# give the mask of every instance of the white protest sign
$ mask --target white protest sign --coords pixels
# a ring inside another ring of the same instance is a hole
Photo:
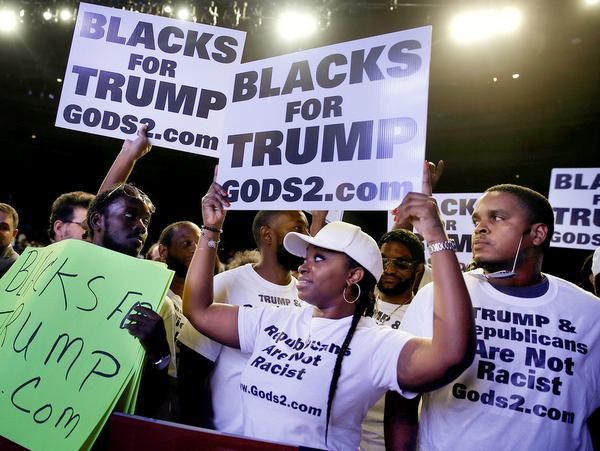
[[[134,12],[80,3],[56,121],[56,126],[123,139],[135,137],[138,126],[143,123],[148,124],[148,136],[152,144],[216,157],[223,146],[222,139],[226,107],[234,73],[238,70],[245,39],[244,32]]]
[[[550,246],[557,247],[593,250],[600,246],[600,168],[554,168],[552,171],[548,198],[553,208],[555,215],[555,229]]]
[[[431,26],[328,46],[245,64],[235,78],[225,129],[226,141],[221,149],[218,180],[229,193],[233,209],[378,210],[388,210],[396,207],[407,193],[421,187],[422,170],[425,152],[427,105],[431,39]]]
[[[436,199],[442,220],[444,224],[446,232],[449,238],[454,240],[457,246],[457,250],[456,255],[463,271],[472,258],[472,233],[474,229],[472,215],[476,201],[481,197],[482,193],[436,193],[432,195]],[[393,226],[393,214],[388,219],[388,230],[392,230]],[[426,247],[425,250],[426,259],[429,260],[430,256]]]

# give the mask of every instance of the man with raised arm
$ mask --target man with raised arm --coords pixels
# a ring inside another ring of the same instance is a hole
[[[554,225],[553,209],[544,196],[525,187],[507,184],[490,187],[477,202],[473,214],[474,229],[472,250],[477,269],[464,275],[471,297],[476,326],[477,344],[475,360],[454,382],[424,395],[419,430],[419,449],[430,451],[455,449],[490,450],[593,450],[587,420],[600,404],[600,327],[600,304],[595,297],[570,283],[541,271],[543,258],[552,237]],[[432,331],[432,284],[418,293],[405,315],[400,329],[416,334],[430,335]]]

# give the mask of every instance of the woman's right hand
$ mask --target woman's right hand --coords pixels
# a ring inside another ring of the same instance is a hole
[[[227,193],[220,184],[216,182],[218,167],[216,165],[213,180],[206,195],[202,199],[202,210],[203,224],[212,227],[221,228],[225,218],[226,212],[226,208],[230,206],[230,203],[227,199]]]

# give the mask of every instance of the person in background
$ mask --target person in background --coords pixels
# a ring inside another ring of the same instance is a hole
[[[17,211],[10,205],[6,203],[0,203],[0,278],[4,275],[16,260],[18,259],[19,255],[13,248],[12,243],[18,233],[19,217]]]
[[[383,235],[378,242],[383,263],[383,273],[377,284],[377,292],[373,317],[379,326],[389,326],[397,330],[416,292],[424,270],[425,262],[424,249],[421,240],[411,231],[404,229],[395,229]],[[362,426],[361,450],[371,451],[387,449],[384,431],[384,413],[393,411],[400,395],[393,391],[389,391],[373,406],[369,410]],[[414,432],[410,434],[395,434],[394,437],[407,436],[416,439],[417,427],[417,421],[415,416],[400,424],[406,427],[412,428]],[[388,434],[387,448],[397,450],[411,448],[405,443],[390,443],[392,435]]]
[[[161,257],[158,249],[159,243],[157,242],[150,246],[146,252],[145,257],[145,259],[155,261],[161,261]]]
[[[68,238],[83,239],[86,229],[86,218],[88,209],[91,202],[94,198],[94,195],[83,191],[76,191],[60,194],[52,204],[49,221],[48,236],[52,242],[58,242]]]

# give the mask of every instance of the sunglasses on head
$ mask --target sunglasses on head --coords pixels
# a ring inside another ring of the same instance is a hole
[[[117,186],[107,194],[105,200],[110,201],[113,195],[118,191],[119,191],[128,197],[139,200],[149,209],[151,213],[154,213],[155,208],[152,202],[146,194],[135,186],[127,184],[122,184]]]

